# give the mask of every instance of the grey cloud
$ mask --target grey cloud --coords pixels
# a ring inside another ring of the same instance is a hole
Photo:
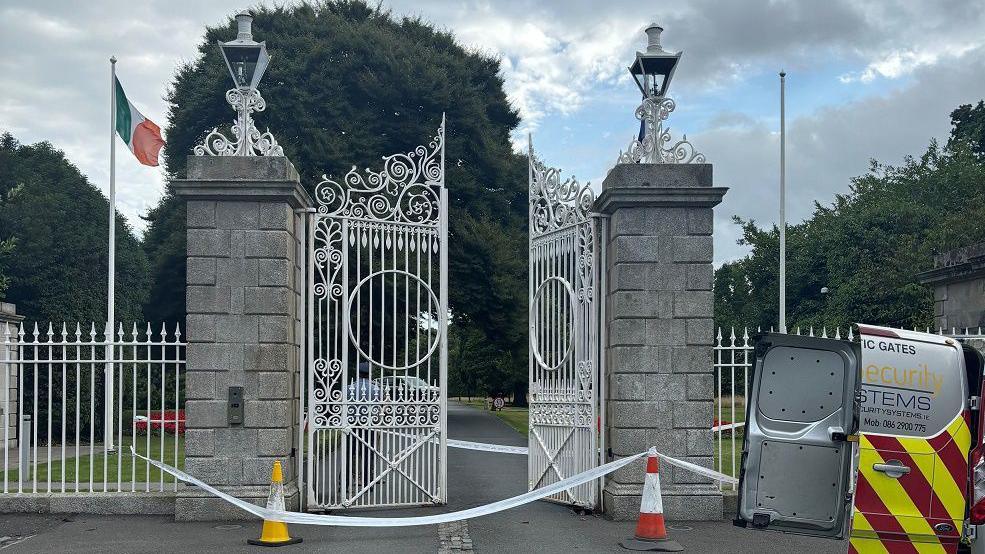
[[[217,23],[243,5],[238,3],[219,3],[182,0],[163,2],[32,2],[6,3],[0,6],[0,48],[9,54],[3,58],[0,79],[0,129],[13,132],[22,142],[49,141],[62,150],[99,188],[108,189],[109,149],[109,56],[114,55],[119,59],[118,72],[129,98],[145,115],[164,127],[166,115],[163,97],[174,70],[183,61],[194,57],[205,26]],[[137,164],[118,142],[117,196],[118,208],[132,225],[142,229],[144,222],[137,217],[155,203],[163,186],[163,172]]]
[[[665,26],[665,46],[687,51],[674,88],[689,95],[701,92],[718,104],[709,106],[711,129],[688,136],[716,162],[716,176],[736,187],[720,213],[733,212],[768,220],[776,177],[776,139],[764,122],[725,109],[732,90],[741,90],[743,73],[787,65],[805,72],[836,60],[851,62],[856,70],[897,51],[927,50],[941,55],[939,63],[921,67],[909,92],[877,98],[790,122],[791,201],[810,206],[808,189],[824,198],[845,187],[849,176],[865,171],[868,156],[897,161],[902,154],[919,152],[929,138],[946,132],[946,112],[958,103],[959,92],[981,84],[980,51],[956,59],[952,53],[983,42],[985,3],[972,0],[949,0],[933,3],[886,0],[870,2],[835,0],[820,2],[757,0],[738,2],[706,0],[641,8],[637,1],[581,2],[394,0],[388,2],[395,14],[419,15],[453,32],[470,45],[499,53],[512,60],[505,72],[510,97],[526,106],[531,118],[524,124],[567,110],[573,117],[592,108],[599,83],[623,79],[624,64],[643,43],[642,28],[652,17]],[[94,183],[105,188],[108,176],[108,56],[118,55],[121,78],[131,99],[152,119],[165,123],[164,90],[180,62],[193,58],[205,26],[217,24],[253,2],[182,0],[147,2],[104,1],[83,3],[65,0],[40,3],[23,0],[0,5],[0,47],[9,54],[0,60],[0,128],[13,130],[22,141],[49,140],[66,151]],[[136,216],[156,201],[162,182],[160,172],[122,161],[117,165],[120,208],[132,223],[142,225]],[[590,132],[619,137],[617,148],[601,157],[594,175],[603,172],[626,137],[625,119]],[[722,246],[723,257],[740,253],[740,249]],[[810,209],[798,211],[791,205],[791,217],[803,217]],[[745,190],[758,191],[762,199],[753,199]],[[929,86],[933,77],[949,86]]]
[[[813,212],[814,200],[829,204],[837,193],[847,193],[851,178],[866,173],[871,158],[889,164],[899,164],[905,155],[921,155],[933,138],[943,141],[949,135],[949,112],[960,104],[975,102],[985,96],[985,48],[979,48],[961,57],[918,69],[907,86],[886,94],[839,106],[828,107],[808,116],[788,121],[787,148],[787,217],[790,222],[801,221]],[[778,128],[759,122],[740,126],[724,124],[694,135],[692,139],[715,165],[716,181],[732,188],[716,214],[717,230],[738,231],[730,222],[732,214],[754,219],[767,225],[778,220],[779,145]],[[735,236],[718,231],[715,244],[718,262],[744,255],[746,249],[735,244]],[[788,106],[796,101],[796,97],[788,97]]]

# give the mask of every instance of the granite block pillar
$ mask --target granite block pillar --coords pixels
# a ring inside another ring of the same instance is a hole
[[[713,187],[711,164],[619,164],[605,177],[595,210],[607,215],[604,268],[609,283],[605,293],[607,342],[604,346],[607,376],[607,440],[612,458],[635,454],[655,445],[662,453],[708,467],[713,466],[713,408],[714,386],[712,358],[713,332],[713,207],[720,203],[727,188]],[[660,472],[665,516],[672,520],[721,520],[723,513],[722,497],[716,483],[662,463]],[[620,520],[635,519],[639,513],[645,459],[611,474],[602,492],[607,516]]]
[[[20,397],[18,387],[20,366],[18,362],[19,351],[18,344],[19,339],[18,332],[25,316],[17,314],[15,304],[0,301],[0,342],[5,343],[0,348],[0,362],[6,367],[0,374],[0,390],[7,396],[0,396],[0,419],[4,415],[3,411],[9,404],[9,427],[5,430],[0,430],[3,437],[7,437],[7,449],[17,449],[20,432],[22,427],[19,423],[21,419],[20,407],[18,401]]]
[[[234,157],[190,156],[186,180],[175,181],[175,192],[187,201],[187,310],[186,447],[185,471],[240,498],[263,505],[267,498],[273,461],[280,460],[283,467],[288,509],[298,509],[297,458],[301,450],[297,443],[299,347],[304,297],[301,289],[304,254],[302,244],[304,230],[303,213],[296,212],[312,205],[291,162],[283,157]],[[175,513],[179,520],[207,520],[245,518],[245,513],[197,489],[190,488],[178,494]],[[243,421],[230,423],[228,404],[230,387],[243,387]]]

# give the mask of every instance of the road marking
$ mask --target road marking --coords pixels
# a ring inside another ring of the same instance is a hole
[[[473,544],[468,532],[468,520],[462,520],[460,521],[450,522],[439,524],[438,529],[438,535],[439,543],[438,554],[452,554],[458,552],[474,552]]]
[[[23,542],[30,538],[31,538],[37,535],[27,535],[23,536],[4,536],[0,537],[0,549],[4,549],[9,547]]]

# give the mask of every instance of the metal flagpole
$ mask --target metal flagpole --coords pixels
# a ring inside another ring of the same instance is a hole
[[[115,65],[117,60],[114,56],[110,58],[111,66],[111,131],[109,199],[108,256],[108,281],[107,304],[106,351],[107,355],[105,368],[104,443],[109,451],[114,450],[113,440],[114,368],[113,360],[114,354],[113,338],[115,330],[115,197],[115,158],[117,102],[116,95],[116,82]]]
[[[785,214],[785,76],[786,72],[782,70],[779,74],[780,78],[780,162],[779,225],[779,328],[781,333],[787,333],[786,319],[785,276],[785,249],[786,245],[785,236],[786,225]]]

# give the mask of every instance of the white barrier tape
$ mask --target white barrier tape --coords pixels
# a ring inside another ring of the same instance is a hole
[[[493,444],[452,439],[447,439],[446,443],[448,447],[463,449],[498,453],[521,454],[525,455],[528,454],[528,448],[521,446],[514,446]],[[380,432],[392,435],[413,439],[419,438],[418,436],[391,430],[380,430]],[[439,438],[431,438],[430,441],[434,443],[439,443]]]
[[[716,481],[737,485],[739,480],[730,476],[693,463],[671,457],[658,452],[658,456],[670,464]],[[446,443],[449,447],[482,451],[499,453],[520,454],[524,455],[528,454],[528,447],[510,446],[448,439]],[[387,431],[390,433],[410,437],[414,436],[394,431]],[[733,425],[743,426],[742,422]],[[430,439],[436,442],[437,439]]]
[[[658,452],[658,456],[669,464],[677,466],[702,476],[729,484],[737,484],[739,480],[728,475],[697,465],[693,463],[671,457]],[[499,445],[466,441],[448,440],[447,444],[451,447],[483,451],[516,454],[528,454],[528,447],[522,447]],[[745,425],[741,423],[737,425]]]
[[[485,505],[464,510],[428,516],[406,517],[371,517],[322,515],[274,510],[258,506],[225,493],[174,467],[138,454],[131,445],[131,454],[146,461],[180,480],[198,487],[262,519],[297,524],[329,526],[374,527],[398,527],[441,524],[488,515],[529,503],[597,479],[647,455],[643,452],[586,471],[544,487],[513,497]]]
[[[658,456],[663,460],[670,464],[716,481],[720,481],[729,484],[738,485],[738,479],[730,476],[696,464],[682,460],[676,459],[658,452]]]
[[[396,527],[440,524],[483,516],[514,508],[594,480],[623,467],[637,459],[647,456],[647,451],[614,461],[567,478],[542,488],[489,504],[459,511],[428,516],[406,517],[369,517],[322,515],[276,510],[258,506],[225,493],[174,467],[138,454],[131,445],[131,454],[146,461],[180,480],[198,487],[262,519],[308,525],[368,527]],[[737,485],[737,479],[701,466],[658,453],[660,458],[670,464],[714,480]],[[464,444],[476,445],[484,449],[491,447],[501,448],[503,452],[520,453],[512,451],[523,448],[464,441],[455,441]]]
[[[498,445],[494,444],[448,439],[447,446],[455,448],[473,450],[499,453],[520,454],[524,455],[528,454],[528,448],[520,446]]]
[[[717,425],[712,427],[712,431],[715,432],[735,429],[744,427],[746,422],[736,422],[738,423],[733,423],[721,425]]]

